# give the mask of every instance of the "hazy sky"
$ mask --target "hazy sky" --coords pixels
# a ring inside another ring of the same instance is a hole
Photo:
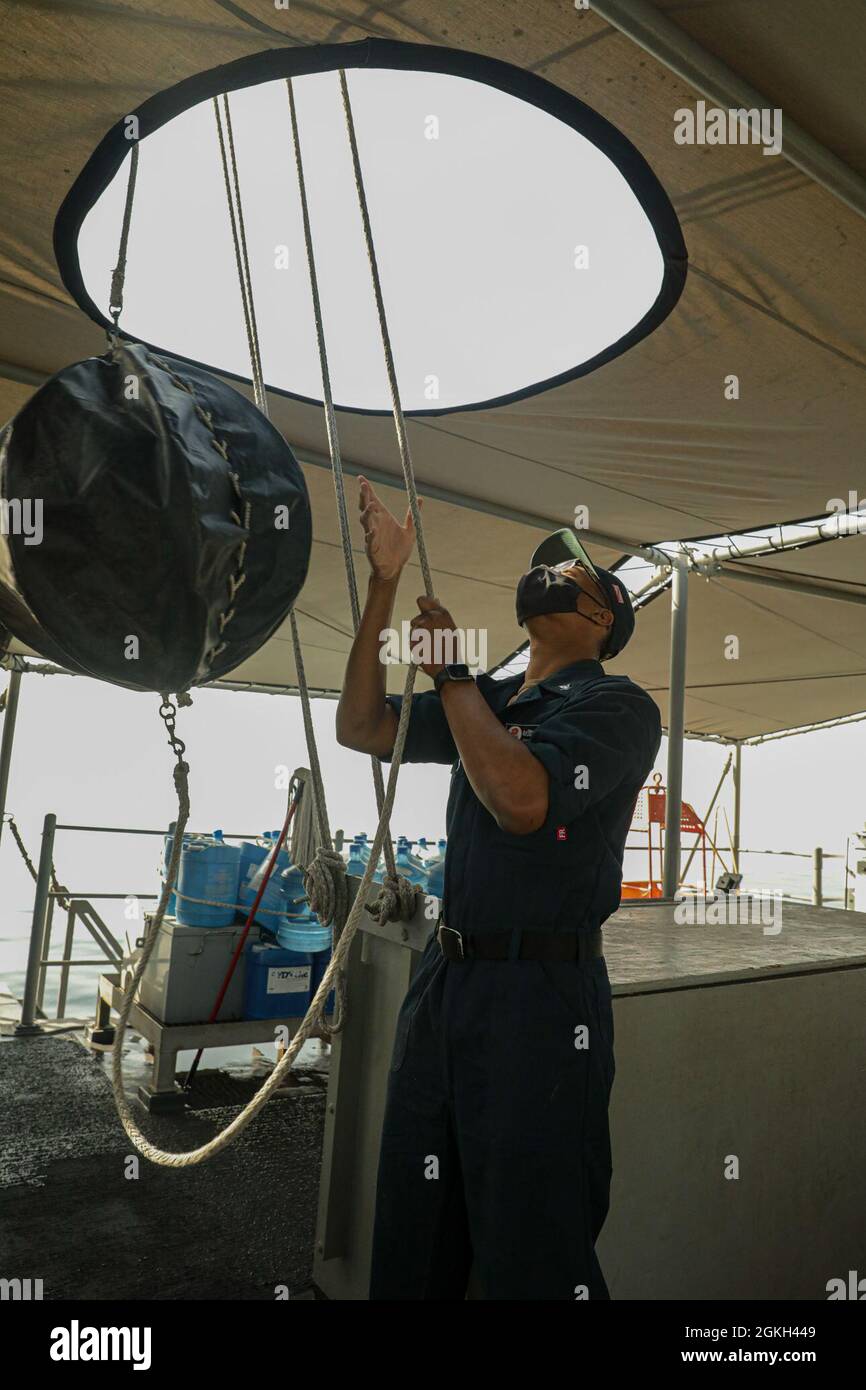
[[[442,74],[364,69],[347,74],[403,406],[422,409],[490,399],[564,372],[616,341],[641,320],[658,295],[665,267],[652,226],[625,179],[606,155],[565,123],[490,86]],[[134,336],[222,369],[248,375],[249,364],[214,113],[208,99],[141,141],[124,301],[123,328]],[[320,400],[321,386],[286,90],[282,79],[232,93],[230,99],[259,336],[268,382]],[[337,75],[331,72],[296,78],[294,85],[334,398],[338,404],[389,409],[390,396],[378,343],[377,322]],[[117,249],[128,175],[127,160],[83,224],[79,246],[84,283],[104,311]]]
[[[125,691],[84,678],[24,676],[8,801],[36,858],[43,815],[52,809],[61,820],[87,824],[163,828],[175,815],[171,753],[157,714],[158,696]],[[275,788],[275,768],[307,764],[297,698],[200,690],[191,709],[180,712],[179,727],[191,763],[192,827],[251,833],[282,824],[286,792]],[[846,836],[863,827],[866,814],[862,769],[866,764],[866,722],[744,749],[743,845],[755,848],[811,849],[820,842],[828,852],[844,853]],[[156,888],[157,839],[64,833],[58,836],[56,860],[61,878],[74,891],[145,891]],[[333,828],[372,833],[376,822],[369,759],[337,747],[333,736],[334,702],[319,700],[313,705]],[[443,834],[448,768],[412,765],[400,774],[393,832],[436,837]],[[727,754],[720,745],[686,742],[684,795],[703,813]],[[32,886],[7,829],[0,844],[3,912],[32,903]],[[757,884],[767,861],[750,861]],[[731,814],[730,787],[721,800]],[[787,861],[803,873],[806,861]],[[633,862],[629,871],[637,878],[641,869]],[[427,677],[419,676],[419,689],[428,687]],[[664,769],[665,742],[658,763]]]

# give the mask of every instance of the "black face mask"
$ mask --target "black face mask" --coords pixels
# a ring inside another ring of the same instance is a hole
[[[542,564],[535,567],[521,577],[516,590],[516,616],[519,624],[523,625],[527,619],[546,614],[563,612],[578,613],[577,604],[580,594],[584,592],[578,584],[563,573]]]

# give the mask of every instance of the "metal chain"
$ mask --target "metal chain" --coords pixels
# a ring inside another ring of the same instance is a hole
[[[119,247],[118,260],[112,274],[110,293],[109,313],[113,321],[115,334],[118,328],[120,315],[123,308],[128,246],[132,212],[138,169],[139,146],[137,142],[132,145],[130,168],[128,179]],[[114,338],[114,334],[109,334],[110,341]]]
[[[23,841],[13,815],[9,813],[8,818],[8,825],[26,866],[34,882],[38,879],[37,871]],[[66,911],[70,905],[69,890],[58,882],[55,865],[52,860],[50,875],[52,889],[60,906]]]

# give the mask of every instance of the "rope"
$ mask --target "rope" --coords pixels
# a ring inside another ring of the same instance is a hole
[[[183,759],[184,746],[174,733],[175,708],[165,695],[160,709],[177,762],[174,775],[178,799],[178,814],[171,855],[157,910],[122,1002],[112,1057],[112,1085],[119,1116],[127,1134],[141,1154],[156,1164],[177,1168],[196,1165],[223,1150],[241,1133],[278,1088],[307,1038],[323,1033],[325,1004],[332,989],[342,990],[345,965],[389,827],[411,711],[413,690],[418,668],[413,663],[408,670],[387,783],[369,859],[347,918],[339,931],[340,883],[347,889],[343,859],[331,851],[324,792],[297,625],[292,611],[290,621],[318,820],[324,842],[307,872],[312,890],[321,893],[325,910],[333,906],[334,942],[332,957],[306,1014],[288,1048],[258,1092],[232,1122],[207,1143],[192,1151],[176,1152],[156,1148],[138,1128],[122,1085],[122,1043],[133,1000],[151,955],[177,872],[189,810],[188,765]],[[432,597],[433,589],[422,529],[418,499],[394,367],[345,76],[341,70],[340,77],[368,255],[376,298],[401,459],[426,591]],[[224,139],[216,103],[217,122],[245,322],[250,350],[257,404],[267,417],[267,402],[263,381],[236,164],[227,100],[224,96],[228,145]],[[383,884],[377,909],[383,921],[389,912],[409,912],[409,888],[414,911],[416,889],[395,877]],[[232,199],[232,181],[238,207],[236,219]],[[334,894],[333,905],[328,896],[327,877]]]
[[[217,907],[238,912],[247,912],[250,904],[235,903],[209,898],[202,898],[183,893],[175,887],[173,891],[176,898],[186,901],[211,907]],[[266,908],[260,904],[255,915],[264,914],[281,917],[286,913],[284,909]]]
[[[197,1165],[225,1149],[247,1126],[280,1086],[304,1043],[311,1037],[320,1035],[317,1024],[336,978],[343,969],[364,907],[365,899],[382,846],[385,830],[383,817],[374,837],[371,854],[343,931],[310,1008],[285,1053],[251,1101],[230,1124],[212,1139],[195,1150],[179,1152],[163,1150],[151,1143],[139,1129],[122,1088],[121,1057],[122,1040],[134,997],[155,942],[155,932],[147,938],[121,1008],[112,1060],[112,1083],[119,1116],[127,1134],[142,1155],[158,1165],[177,1168]],[[187,765],[179,756],[175,776],[179,805],[178,818],[168,871],[156,915],[163,913],[179,861],[180,849],[189,811]],[[395,741],[394,754],[385,794],[385,810],[389,818],[393,805],[398,771],[407,732],[411,705],[407,700],[402,707]]]
[[[294,818],[289,852],[292,864],[302,869],[307,869],[321,843],[318,832],[312,795],[301,795],[298,810]],[[303,789],[310,783],[310,771],[305,768],[297,768],[293,774],[294,778]]]
[[[289,616],[310,767],[314,806],[321,844],[305,872],[305,885],[311,906],[325,926],[332,926],[332,946],[336,946],[348,912],[348,889],[342,857],[334,853],[327,814],[326,799],[304,666],[302,647],[293,610]],[[257,405],[264,415],[269,418],[267,397],[262,373],[260,344],[255,310],[236,155],[227,96],[223,96],[227,140],[223,138],[218,106],[214,98],[224,179],[232,226],[234,248]],[[342,1026],[345,996],[344,981],[341,976],[336,987],[341,1001],[331,1032]],[[325,1029],[324,1017],[319,1017],[318,1022]]]
[[[112,274],[110,294],[109,312],[116,331],[123,305],[129,235],[138,168],[139,148],[137,142],[132,145],[131,157],[119,247],[118,260]]]
[[[253,300],[239,183],[228,96],[223,93],[223,100],[230,160],[226,157],[226,144],[217,96],[213,101],[229,215],[235,254],[253,381],[254,397],[259,408],[268,417],[266,394],[262,370],[256,319]],[[234,186],[234,196],[230,180],[230,167]]]
[[[345,926],[348,910],[348,885],[344,860],[334,849],[328,821],[325,792],[317,746],[301,644],[293,609],[290,615],[290,624],[309,760],[315,815],[318,822],[320,843],[304,871],[304,886],[310,906],[322,924],[332,928],[332,957]],[[316,1019],[317,1025],[326,1036],[339,1032],[344,1025],[346,1014],[346,992],[344,971],[336,974],[334,1019],[329,1029],[324,1017],[324,1002]]]
[[[352,155],[355,181],[374,291],[397,436],[405,485],[414,524],[419,560],[427,598],[435,597],[427,553],[408,439],[400,397],[372,233],[345,70],[340,69],[339,73],[344,109]]]
[[[360,605],[348,513],[340,445],[333,399],[322,313],[302,154],[292,80],[286,79],[306,251],[323,389],[326,429],[335,493],[345,571],[352,616],[353,632],[357,633],[360,623]],[[377,807],[380,817],[384,800],[384,783],[381,761],[372,755],[371,763]],[[398,879],[390,833],[385,844],[386,880]]]

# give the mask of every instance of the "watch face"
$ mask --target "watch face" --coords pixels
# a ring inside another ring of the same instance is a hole
[[[448,679],[464,680],[471,679],[471,674],[467,664],[457,663],[459,664],[450,664],[443,667]]]

